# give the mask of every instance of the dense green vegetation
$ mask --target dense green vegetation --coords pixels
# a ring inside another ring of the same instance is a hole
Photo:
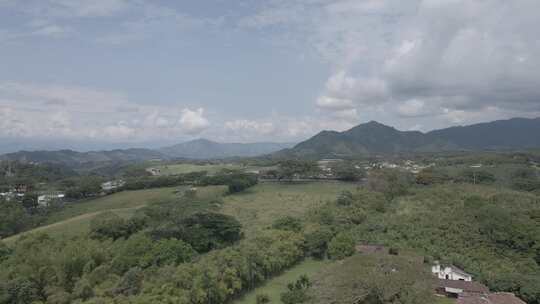
[[[309,291],[310,303],[359,303],[380,304],[384,303],[425,304],[436,302],[431,283],[431,274],[427,269],[405,257],[388,255],[384,256],[372,255],[357,255],[338,263],[332,264],[314,277],[314,285]]]
[[[536,168],[519,163],[505,163],[505,170],[490,166],[472,167],[470,159],[461,166],[437,166],[426,168],[415,176],[403,170],[371,169],[363,183],[323,182],[294,182],[299,175],[315,173],[314,163],[295,160],[281,163],[276,169],[283,177],[281,182],[257,184],[254,176],[233,170],[223,170],[211,175],[199,173],[160,177],[136,176],[125,185],[141,185],[148,190],[128,190],[96,199],[88,199],[50,214],[47,218],[58,226],[20,235],[0,245],[0,303],[164,303],[215,304],[233,301],[256,303],[344,303],[435,303],[431,278],[427,270],[434,260],[455,264],[469,272],[493,290],[514,292],[529,303],[538,304],[540,297],[540,199],[535,193],[539,174]],[[358,243],[387,245],[392,254],[381,256],[357,255],[355,248]],[[22,217],[14,206],[2,204],[12,217]],[[319,259],[312,268],[300,268],[306,258]],[[17,227],[16,223],[5,221],[1,229]],[[153,189],[170,183],[176,187]],[[73,232],[58,235],[54,229]]]
[[[472,151],[495,150],[517,150],[531,148],[537,148],[540,144],[538,137],[530,135],[540,132],[540,119],[534,119],[514,118],[516,119],[494,121],[489,123],[477,124],[461,127],[453,127],[424,133],[417,131],[401,131],[389,126],[373,121],[356,126],[351,129],[342,132],[330,131],[323,131],[309,139],[300,143],[293,148],[277,153],[280,157],[295,157],[316,159],[327,158],[354,158],[360,156],[364,156],[405,154],[467,150]]]

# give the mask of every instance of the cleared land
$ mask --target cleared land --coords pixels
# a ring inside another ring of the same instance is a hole
[[[152,168],[156,168],[160,170],[161,175],[175,175],[206,171],[210,175],[215,174],[224,169],[235,170],[241,170],[245,172],[253,171],[266,170],[276,169],[276,167],[269,167],[247,166],[235,163],[223,164],[195,164],[183,163],[181,164],[174,164],[164,165],[152,166]]]
[[[51,217],[48,225],[40,227],[5,239],[3,240],[7,242],[11,242],[28,233],[45,232],[55,237],[72,237],[86,233],[89,229],[90,221],[96,216],[107,211],[113,212],[124,218],[130,218],[138,209],[154,203],[175,199],[185,189],[182,187],[171,187],[169,188],[161,188],[120,192],[111,195],[69,205],[65,208]],[[199,188],[197,195],[202,198],[220,196],[225,192],[225,188],[217,186]]]
[[[281,303],[280,298],[280,294],[287,290],[287,284],[295,281],[302,275],[312,276],[325,266],[331,263],[331,262],[327,260],[323,261],[308,259],[299,264],[280,275],[270,280],[265,284],[251,291],[239,299],[233,302],[235,304],[252,304],[256,303],[256,296],[260,294],[265,294],[269,296],[270,300],[269,304],[276,304]]]
[[[242,224],[247,237],[253,236],[259,231],[268,227],[272,224],[275,219],[285,216],[289,216],[302,217],[309,209],[321,205],[327,201],[336,199],[339,193],[345,190],[353,190],[358,186],[354,184],[335,182],[310,182],[308,183],[266,183],[260,184],[242,193],[225,197],[222,212],[236,217]]]
[[[189,164],[175,164],[169,165],[155,166],[154,168],[160,169],[161,175],[172,175],[185,174],[195,172],[200,172],[205,171],[209,174],[214,174],[224,169],[242,169],[242,166],[234,164],[209,164],[205,165],[193,164]]]

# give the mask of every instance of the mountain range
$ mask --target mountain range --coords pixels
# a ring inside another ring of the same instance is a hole
[[[217,159],[235,157],[252,157],[267,154],[294,146],[294,144],[288,143],[272,143],[268,142],[254,143],[220,143],[204,139],[199,139],[159,149],[158,151],[164,155],[171,158],[204,159]]]
[[[389,126],[373,121],[359,125],[349,130],[343,132],[329,131],[324,131],[290,149],[281,151],[274,155],[284,157],[288,156],[318,158],[344,157],[362,155],[389,154],[419,152],[466,151],[487,150],[514,150],[536,148],[540,148],[540,119],[513,118],[508,120],[502,120],[465,126],[453,127],[437,130],[425,133],[418,131],[401,131]]]
[[[77,152],[72,150],[44,151],[22,151],[1,155],[0,160],[15,160],[44,163],[57,163],[74,166],[85,164],[131,162],[158,159],[170,160],[175,159],[222,159],[236,157],[252,157],[266,155],[277,157],[296,157],[319,158],[345,157],[403,153],[457,151],[500,150],[517,150],[535,148],[540,148],[540,119],[513,118],[508,120],[502,120],[465,126],[452,127],[423,133],[419,131],[401,131],[389,126],[373,121],[362,124],[343,132],[323,131],[309,139],[296,145],[285,143],[219,143],[204,139],[195,140],[157,149],[120,149],[105,151]]]
[[[15,160],[27,162],[48,163],[55,163],[73,166],[79,166],[83,164],[98,163],[107,163],[130,162],[144,161],[156,159],[168,160],[179,159],[219,159],[235,157],[250,157],[268,154],[287,148],[291,147],[295,144],[281,143],[219,143],[204,139],[198,139],[167,147],[156,149],[121,149],[102,151],[79,152],[71,150],[66,150],[48,151],[44,150],[38,151],[22,151],[1,155],[0,160]]]

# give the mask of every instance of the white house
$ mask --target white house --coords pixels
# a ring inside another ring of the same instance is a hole
[[[161,170],[158,168],[147,168],[146,171],[148,172],[153,176],[157,176],[161,175]]]
[[[124,186],[125,185],[125,181],[123,180],[115,180],[113,181],[109,181],[101,184],[101,187],[103,191],[109,191],[117,189]]]
[[[56,193],[54,194],[45,194],[38,196],[38,205],[44,207],[45,207],[49,206],[50,202],[54,200],[57,200],[65,198],[65,195],[61,193]]]
[[[448,266],[443,266],[438,263],[436,263],[432,268],[432,273],[438,277],[439,279],[448,280],[454,280],[465,281],[469,282],[472,281],[473,276],[469,274],[457,267],[452,265]]]

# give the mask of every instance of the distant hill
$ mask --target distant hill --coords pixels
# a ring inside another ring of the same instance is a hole
[[[199,139],[160,149],[119,149],[107,151],[101,151],[79,152],[71,150],[66,150],[48,151],[44,150],[36,151],[22,151],[1,155],[0,160],[13,160],[25,162],[46,163],[53,163],[66,165],[74,167],[87,166],[90,164],[109,163],[135,162],[146,161],[156,159],[213,159],[237,157],[249,157],[262,155],[272,153],[283,149],[292,147],[294,144],[262,143],[251,143],[247,144],[235,143],[218,143],[203,139]]]
[[[540,118],[533,119],[515,118],[508,120],[502,120],[466,126],[454,127],[424,133],[417,131],[401,131],[389,126],[373,121],[355,127],[344,132],[324,131],[290,149],[277,152],[276,156],[316,157],[320,158],[327,157],[343,157],[359,155],[388,154],[419,152],[434,152],[468,150],[509,150],[535,148],[540,147]]]
[[[294,144],[282,143],[219,143],[204,139],[199,139],[167,147],[162,148],[158,151],[170,158],[204,159],[214,159],[236,157],[252,157],[272,153],[283,149],[292,147]]]
[[[158,159],[163,157],[162,153],[148,149],[117,149],[119,150],[102,151],[80,152],[69,150],[47,151],[22,151],[0,155],[0,160],[15,160],[23,162],[50,163],[64,164],[71,166],[77,166],[90,163],[102,163],[106,162],[111,163],[135,161],[143,161],[153,159]]]

